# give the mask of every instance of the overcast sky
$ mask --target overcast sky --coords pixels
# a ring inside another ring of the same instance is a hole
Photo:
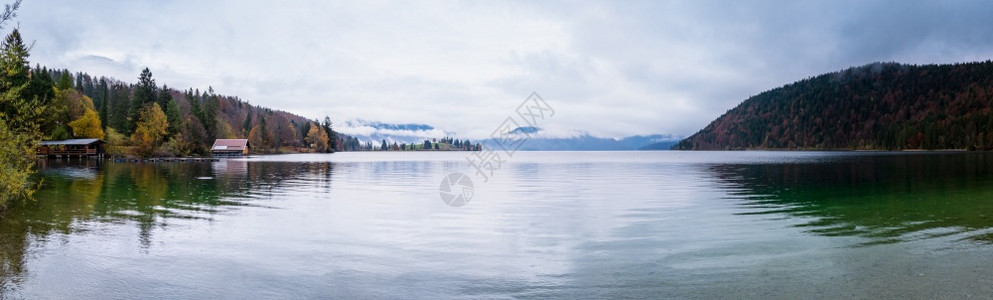
[[[157,82],[177,89],[213,87],[219,94],[238,96],[252,103],[315,118],[330,115],[337,124],[354,118],[394,123],[426,123],[471,139],[488,136],[534,90],[556,110],[556,115],[539,124],[553,132],[585,130],[597,136],[613,137],[657,133],[690,135],[751,95],[810,76],[879,61],[925,64],[993,59],[993,1],[603,1],[403,1],[118,1],[24,0],[17,21],[26,40],[35,42],[30,59],[34,63],[136,82],[141,68],[150,67]]]

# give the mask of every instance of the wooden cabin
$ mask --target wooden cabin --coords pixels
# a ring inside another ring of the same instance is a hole
[[[70,157],[74,156],[81,157],[102,157],[105,153],[105,146],[106,142],[99,139],[91,138],[89,139],[74,139],[55,141],[42,141],[36,152],[38,155],[50,157]]]
[[[213,156],[239,156],[248,155],[250,148],[250,144],[247,139],[217,139],[211,148],[211,152]]]

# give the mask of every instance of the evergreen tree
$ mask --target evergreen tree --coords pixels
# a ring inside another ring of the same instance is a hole
[[[327,152],[332,152],[337,149],[339,149],[339,145],[336,144],[338,139],[337,134],[333,131],[332,127],[332,123],[330,117],[326,116],[322,125],[322,126],[330,141]]]
[[[162,107],[167,107],[169,102],[173,99],[170,89],[166,85],[162,85],[164,86],[160,89],[156,98],[156,102]]]
[[[108,111],[109,113],[109,105],[108,101],[109,88],[107,82],[104,78],[100,78],[99,83],[96,89],[96,93],[95,104],[99,113],[98,116],[103,121],[103,125],[104,129],[108,126],[109,118]]]
[[[66,90],[71,89],[73,88],[73,84],[72,82],[73,80],[68,71],[65,71],[61,73],[61,74],[56,86],[57,89],[62,90]]]
[[[139,76],[139,82],[133,86],[133,97],[131,97],[129,104],[128,122],[124,132],[129,134],[134,128],[139,119],[139,112],[146,104],[155,102],[157,95],[156,86],[150,70],[146,67],[144,68]]]
[[[210,93],[206,100],[202,109],[202,116],[201,121],[207,131],[209,139],[215,139],[217,136],[217,116],[219,104],[219,100],[217,96],[213,94],[213,89],[209,88]]]
[[[243,133],[244,131],[247,136],[247,132],[249,132],[252,126],[252,112],[250,108],[243,122]]]
[[[18,30],[14,29],[5,39],[0,50],[0,80],[0,90],[5,91],[9,91],[15,88],[25,85],[29,79],[29,63],[27,59],[29,56],[27,47],[24,43]]]
[[[140,106],[143,106],[148,103],[156,101],[157,96],[157,87],[155,81],[152,77],[153,75],[149,68],[144,68],[139,76],[139,82],[135,85],[134,96],[132,100]]]
[[[31,93],[29,78],[28,49],[24,45],[18,30],[14,29],[3,42],[0,54],[0,175],[0,208],[4,207],[8,201],[29,196],[38,188],[32,182],[33,167],[35,162],[34,151],[40,141],[40,133],[35,118],[47,108],[39,101],[38,94]],[[17,0],[12,4],[6,5],[4,10],[0,15],[0,27],[13,18],[21,2]]]
[[[75,85],[73,86],[77,91],[82,92],[83,90],[83,77],[82,73],[76,73],[78,74],[74,77],[75,79]]]
[[[130,93],[129,92],[128,87],[121,83],[115,83],[111,88],[111,95],[113,98],[113,102],[111,102],[109,113],[110,126],[125,135],[129,135],[134,129],[133,124],[135,123],[129,120],[129,112],[131,105]]]
[[[170,98],[167,104],[165,113],[168,121],[169,121],[168,128],[168,134],[171,136],[175,136],[181,134],[182,129],[184,125],[182,116],[178,105],[176,101]]]

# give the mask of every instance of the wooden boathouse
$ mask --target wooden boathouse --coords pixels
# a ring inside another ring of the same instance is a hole
[[[103,157],[105,153],[105,146],[106,142],[100,139],[91,138],[89,139],[74,139],[55,141],[42,141],[36,152],[38,156],[55,157]]]
[[[248,155],[250,148],[250,144],[247,139],[217,139],[211,148],[212,156],[218,157],[225,156],[239,156]]]

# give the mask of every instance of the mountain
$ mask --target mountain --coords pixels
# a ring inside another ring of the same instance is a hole
[[[892,63],[876,63],[812,77],[752,96],[699,131],[679,143],[674,149],[712,150],[725,149],[879,149],[891,150],[912,149],[993,149],[993,61],[937,65],[911,65]]]
[[[518,150],[527,151],[562,151],[573,150],[584,151],[637,150],[668,150],[679,141],[680,137],[669,135],[662,135],[632,136],[619,139],[596,137],[582,131],[575,131],[571,137],[554,137],[546,135],[540,128],[527,126],[516,128],[508,133],[517,136],[521,139],[527,139]],[[417,144],[429,139],[447,137],[453,137],[456,133],[439,129],[427,124],[412,123],[402,124],[396,124],[364,120],[348,120],[335,127],[336,131],[350,135],[363,143],[370,142],[374,145],[379,145],[384,139],[388,144],[397,143]],[[473,142],[493,145],[491,141],[479,140]]]
[[[607,151],[630,150],[667,150],[679,141],[680,137],[669,135],[662,135],[658,134],[645,136],[639,135],[626,137],[619,139],[599,137],[593,136],[585,132],[576,132],[572,137],[553,137],[543,136],[540,128],[534,127],[519,127],[509,133],[517,134],[526,140],[519,150],[528,151]]]

